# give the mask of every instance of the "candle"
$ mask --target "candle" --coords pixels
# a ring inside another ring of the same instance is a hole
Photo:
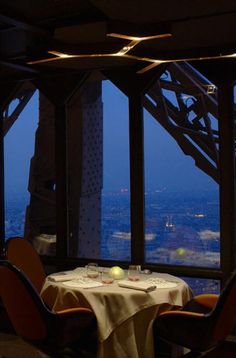
[[[112,267],[109,271],[109,275],[114,279],[122,279],[124,276],[124,270],[118,266],[116,266]]]

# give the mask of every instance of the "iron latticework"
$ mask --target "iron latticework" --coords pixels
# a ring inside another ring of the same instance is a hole
[[[19,117],[19,116],[26,106],[32,97],[36,90],[36,89],[32,83],[28,81],[27,81],[25,82],[24,82],[19,86],[17,88],[12,94],[9,99],[8,103],[4,106],[3,121],[3,130],[4,136],[6,135],[12,126]]]
[[[194,159],[197,166],[217,182],[219,182],[219,162],[218,158],[219,154],[219,145],[217,92],[216,86],[212,84],[191,66],[187,63],[172,63],[161,77],[147,92],[144,98],[144,107],[168,132],[177,142],[185,154],[190,156]]]

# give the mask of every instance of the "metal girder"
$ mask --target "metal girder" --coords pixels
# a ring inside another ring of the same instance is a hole
[[[4,136],[6,135],[21,113],[33,95],[36,90],[35,86],[30,82],[25,82],[20,86],[19,86],[17,90],[10,96],[8,102],[5,106],[4,108],[3,121],[3,132]],[[18,101],[15,106],[12,112],[10,107],[12,103],[14,100]]]
[[[187,63],[172,63],[158,81],[147,91],[144,97],[144,107],[169,133],[177,142],[185,154],[192,156],[195,161],[197,167],[213,178],[217,182],[219,182],[219,143],[218,120],[217,88],[190,65]]]

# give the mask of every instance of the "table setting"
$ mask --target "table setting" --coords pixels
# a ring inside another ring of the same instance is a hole
[[[76,307],[86,307],[92,309],[97,319],[98,340],[99,344],[98,358],[128,358],[137,358],[141,357],[146,358],[153,358],[152,323],[156,316],[161,312],[183,306],[192,296],[191,290],[185,281],[177,277],[164,273],[151,272],[148,270],[142,270],[140,265],[131,265],[125,270],[118,266],[108,267],[100,267],[95,263],[89,263],[84,267],[78,267],[73,270],[62,272],[54,273],[48,276],[42,289],[41,296],[44,301],[52,310],[56,311]]]
[[[130,265],[128,270],[124,270],[118,266],[114,266],[111,268],[100,267],[95,263],[90,263],[84,267],[79,267],[71,271],[59,272],[48,276],[48,280],[55,282],[61,282],[65,287],[72,288],[82,288],[86,289],[100,287],[115,284],[122,288],[134,289],[146,292],[150,292],[155,290],[158,288],[173,288],[178,285],[178,281],[169,280],[159,277],[157,277],[148,270],[143,270],[142,272],[140,265]]]

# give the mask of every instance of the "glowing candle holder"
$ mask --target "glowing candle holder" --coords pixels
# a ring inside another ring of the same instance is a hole
[[[112,267],[109,271],[109,276],[116,280],[116,279],[120,279],[124,278],[124,270],[118,266],[116,266]]]

